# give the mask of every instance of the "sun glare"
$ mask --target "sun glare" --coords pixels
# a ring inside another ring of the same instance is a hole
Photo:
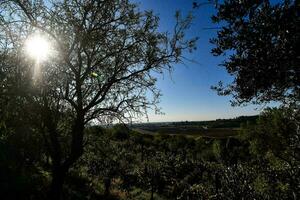
[[[50,45],[46,38],[45,38],[40,35],[35,35],[33,36],[28,38],[25,44],[26,50],[26,51],[29,55],[29,56],[38,61],[43,61],[47,59],[50,53]]]

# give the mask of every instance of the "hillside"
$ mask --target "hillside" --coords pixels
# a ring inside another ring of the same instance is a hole
[[[221,138],[235,136],[240,128],[242,124],[252,123],[250,124],[255,124],[258,117],[257,115],[255,116],[241,116],[236,118],[230,119],[220,119],[208,121],[194,121],[176,122],[154,123],[149,123],[135,124],[131,126],[132,129],[138,132],[145,134],[159,134],[176,135],[174,134],[180,135],[184,135],[188,137],[198,138],[199,136],[203,137],[214,138]]]

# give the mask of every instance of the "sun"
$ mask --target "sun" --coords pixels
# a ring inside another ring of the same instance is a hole
[[[51,47],[49,41],[44,37],[38,34],[31,36],[26,40],[25,45],[26,52],[27,52],[29,56],[37,61],[42,61],[46,60],[49,56]]]

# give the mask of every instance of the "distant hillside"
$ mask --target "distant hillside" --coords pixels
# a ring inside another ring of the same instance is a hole
[[[236,118],[228,119],[219,119],[212,121],[201,121],[196,124],[206,126],[209,128],[238,128],[240,127],[242,123],[255,123],[258,118],[258,115],[254,115],[256,116],[241,116]]]
[[[259,116],[241,116],[236,118],[230,119],[220,119],[209,121],[201,121],[195,122],[197,121],[189,122],[191,121],[179,122],[151,123],[135,124],[131,126],[132,129],[141,133],[148,134],[158,134],[156,133],[163,134],[172,135],[177,134],[195,137],[200,136],[205,137],[209,137],[218,138],[235,136],[238,132],[239,128],[240,128],[242,123],[255,123],[258,117]]]
[[[235,118],[227,119],[219,119],[207,121],[190,121],[174,122],[170,122],[150,123],[143,123],[130,125],[134,128],[146,128],[153,131],[160,127],[183,127],[187,126],[191,128],[191,127],[195,127],[200,128],[198,127],[209,128],[240,128],[241,124],[244,123],[255,123],[258,118],[258,114],[253,116],[240,116]]]

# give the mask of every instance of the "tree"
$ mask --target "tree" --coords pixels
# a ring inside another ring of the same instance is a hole
[[[52,183],[50,193],[51,199],[60,199],[65,176],[70,168],[82,154],[85,140],[85,126],[98,120],[102,122],[108,122],[127,119],[143,115],[149,107],[156,107],[160,93],[155,86],[154,72],[161,73],[171,68],[173,63],[182,62],[182,51],[194,49],[196,39],[186,40],[184,32],[190,25],[192,17],[183,18],[176,12],[176,23],[173,35],[158,31],[158,18],[150,11],[140,12],[136,5],[131,3],[127,0],[109,1],[81,0],[49,1],[45,2],[40,0],[31,1],[13,0],[7,0],[0,3],[0,18],[1,92],[1,98],[9,97],[18,100],[23,100],[17,105],[21,108],[27,105],[28,117],[44,137],[46,147],[52,163]],[[53,48],[52,57],[42,62],[35,62],[28,58],[23,52],[24,43],[27,38],[36,34],[41,35],[49,40]],[[36,76],[32,77],[32,71],[36,71]],[[147,98],[151,92],[153,98]],[[19,112],[24,112],[22,108]]]
[[[244,140],[249,142],[249,151],[251,154],[251,158],[260,165],[266,166],[261,168],[266,171],[266,176],[270,181],[270,185],[283,185],[287,185],[284,192],[287,199],[296,199],[299,195],[298,188],[300,184],[299,179],[299,160],[300,156],[299,145],[299,134],[297,131],[297,124],[295,123],[295,119],[299,120],[299,116],[294,116],[294,110],[290,108],[274,108],[272,109],[268,108],[263,111],[260,116],[255,125],[248,125],[243,131]],[[270,195],[281,190],[273,190]]]
[[[217,37],[211,40],[216,46],[212,51],[213,55],[218,56],[228,54],[230,55],[222,64],[226,69],[234,78],[233,82],[226,86],[221,82],[213,88],[217,90],[220,95],[233,95],[234,100],[232,104],[239,105],[250,102],[257,103],[261,103],[273,101],[290,102],[299,102],[300,96],[300,59],[298,49],[300,38],[299,1],[287,0],[274,4],[266,0],[247,1],[233,1],[229,0],[217,5],[217,14],[211,18],[216,23],[221,23],[222,27],[217,33]]]

